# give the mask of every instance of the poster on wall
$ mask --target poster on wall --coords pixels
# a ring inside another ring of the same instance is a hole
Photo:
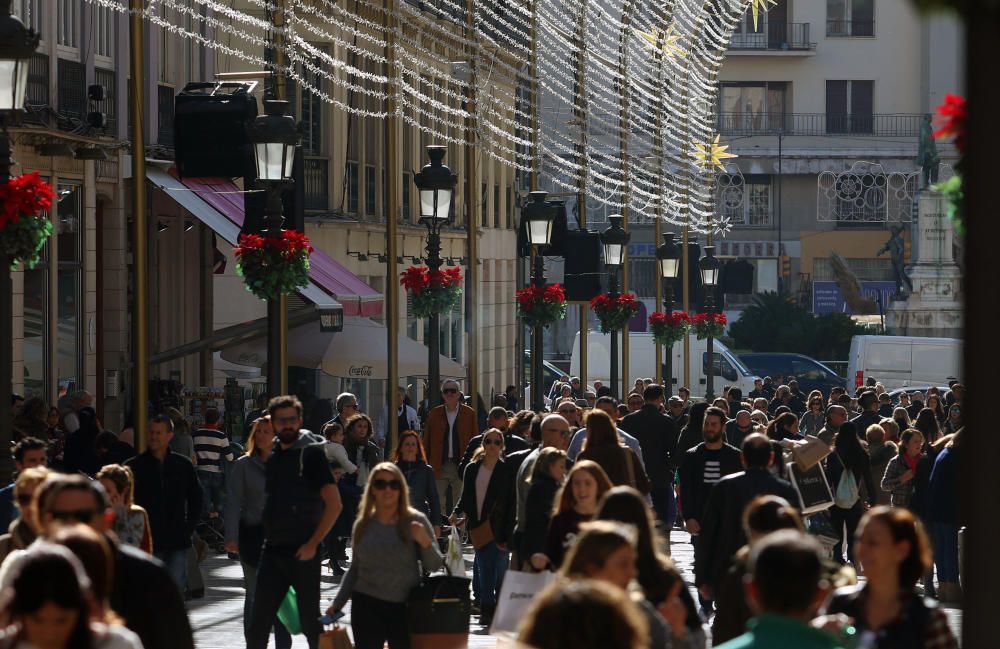
[[[838,312],[855,315],[846,302],[838,284],[834,281],[813,281],[813,295],[812,310],[814,314],[820,314]],[[887,307],[896,291],[896,285],[894,281],[860,281],[862,295],[872,300],[883,305],[883,310]]]

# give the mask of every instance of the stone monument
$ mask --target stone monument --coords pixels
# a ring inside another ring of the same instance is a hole
[[[960,338],[963,331],[962,276],[953,254],[954,228],[947,215],[947,200],[938,192],[927,187],[918,194],[918,208],[912,231],[911,262],[905,269],[911,287],[904,299],[893,301],[885,314],[886,333],[898,335]]]

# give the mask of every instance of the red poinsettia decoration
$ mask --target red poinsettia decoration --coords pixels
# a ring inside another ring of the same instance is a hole
[[[626,294],[615,296],[608,294],[601,294],[593,299],[590,304],[600,322],[600,329],[603,334],[624,329],[633,315],[638,312],[640,308],[639,303],[634,294]]]
[[[944,97],[944,103],[936,108],[936,122],[939,128],[932,134],[936,138],[951,138],[959,152],[964,154],[966,139],[966,127],[967,109],[965,97],[949,93]]]
[[[531,286],[518,290],[516,294],[518,314],[524,319],[525,324],[531,327],[539,326],[544,327],[548,326],[557,320],[563,319],[566,314],[566,298],[564,289],[559,283],[541,287]]]
[[[710,337],[717,338],[721,336],[724,332],[727,321],[725,314],[721,313],[697,313],[692,320],[692,325],[696,332],[697,338],[700,340]]]
[[[29,267],[35,266],[40,260],[40,254],[45,242],[54,230],[47,213],[51,208],[54,195],[51,185],[43,180],[36,171],[10,179],[6,184],[0,184],[0,251],[8,260],[12,268],[22,261]]]
[[[411,266],[400,274],[400,283],[412,296],[412,307],[411,311],[417,318],[424,318],[449,312],[454,308],[461,296],[462,292],[461,284],[463,279],[459,267],[448,268],[442,271],[433,271],[427,267]]]
[[[280,236],[249,234],[240,236],[234,251],[236,259],[237,273],[244,277],[247,289],[262,299],[274,299],[283,294],[291,293],[308,284],[309,257],[314,250],[306,234],[293,230],[282,230]]]
[[[659,344],[668,347],[683,339],[690,327],[691,321],[689,314],[685,312],[675,312],[671,313],[655,312],[650,315],[648,320],[654,340]]]

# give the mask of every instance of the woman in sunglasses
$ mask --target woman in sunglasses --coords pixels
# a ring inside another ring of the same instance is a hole
[[[804,435],[809,435],[816,436],[821,429],[825,426],[825,414],[823,410],[823,403],[822,396],[810,396],[808,404],[808,410],[801,417],[799,423],[799,431]]]
[[[508,544],[512,536],[515,519],[516,503],[513,497],[515,473],[501,458],[504,445],[504,435],[499,429],[491,428],[484,433],[481,448],[477,450],[464,474],[462,495],[450,518],[452,525],[459,523],[458,514],[463,512],[466,516],[464,522],[468,527],[470,539],[475,549],[475,567],[481,611],[479,622],[485,626],[491,624],[501,584],[509,559]]]
[[[330,616],[341,610],[350,597],[352,602],[351,615],[355,649],[381,649],[386,641],[391,649],[409,649],[410,643],[406,620],[406,600],[410,590],[419,583],[421,570],[431,572],[442,566],[443,558],[433,538],[433,530],[425,514],[410,506],[406,479],[394,463],[384,462],[373,467],[363,495],[353,530],[353,558],[336,597],[326,613]]]

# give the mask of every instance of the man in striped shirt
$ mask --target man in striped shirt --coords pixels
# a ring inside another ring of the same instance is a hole
[[[220,411],[216,408],[210,407],[205,410],[205,422],[203,427],[194,432],[193,438],[195,453],[197,460],[197,473],[203,492],[203,514],[209,518],[218,518],[223,509],[225,490],[223,462],[232,462],[235,458],[228,437],[220,429]]]

